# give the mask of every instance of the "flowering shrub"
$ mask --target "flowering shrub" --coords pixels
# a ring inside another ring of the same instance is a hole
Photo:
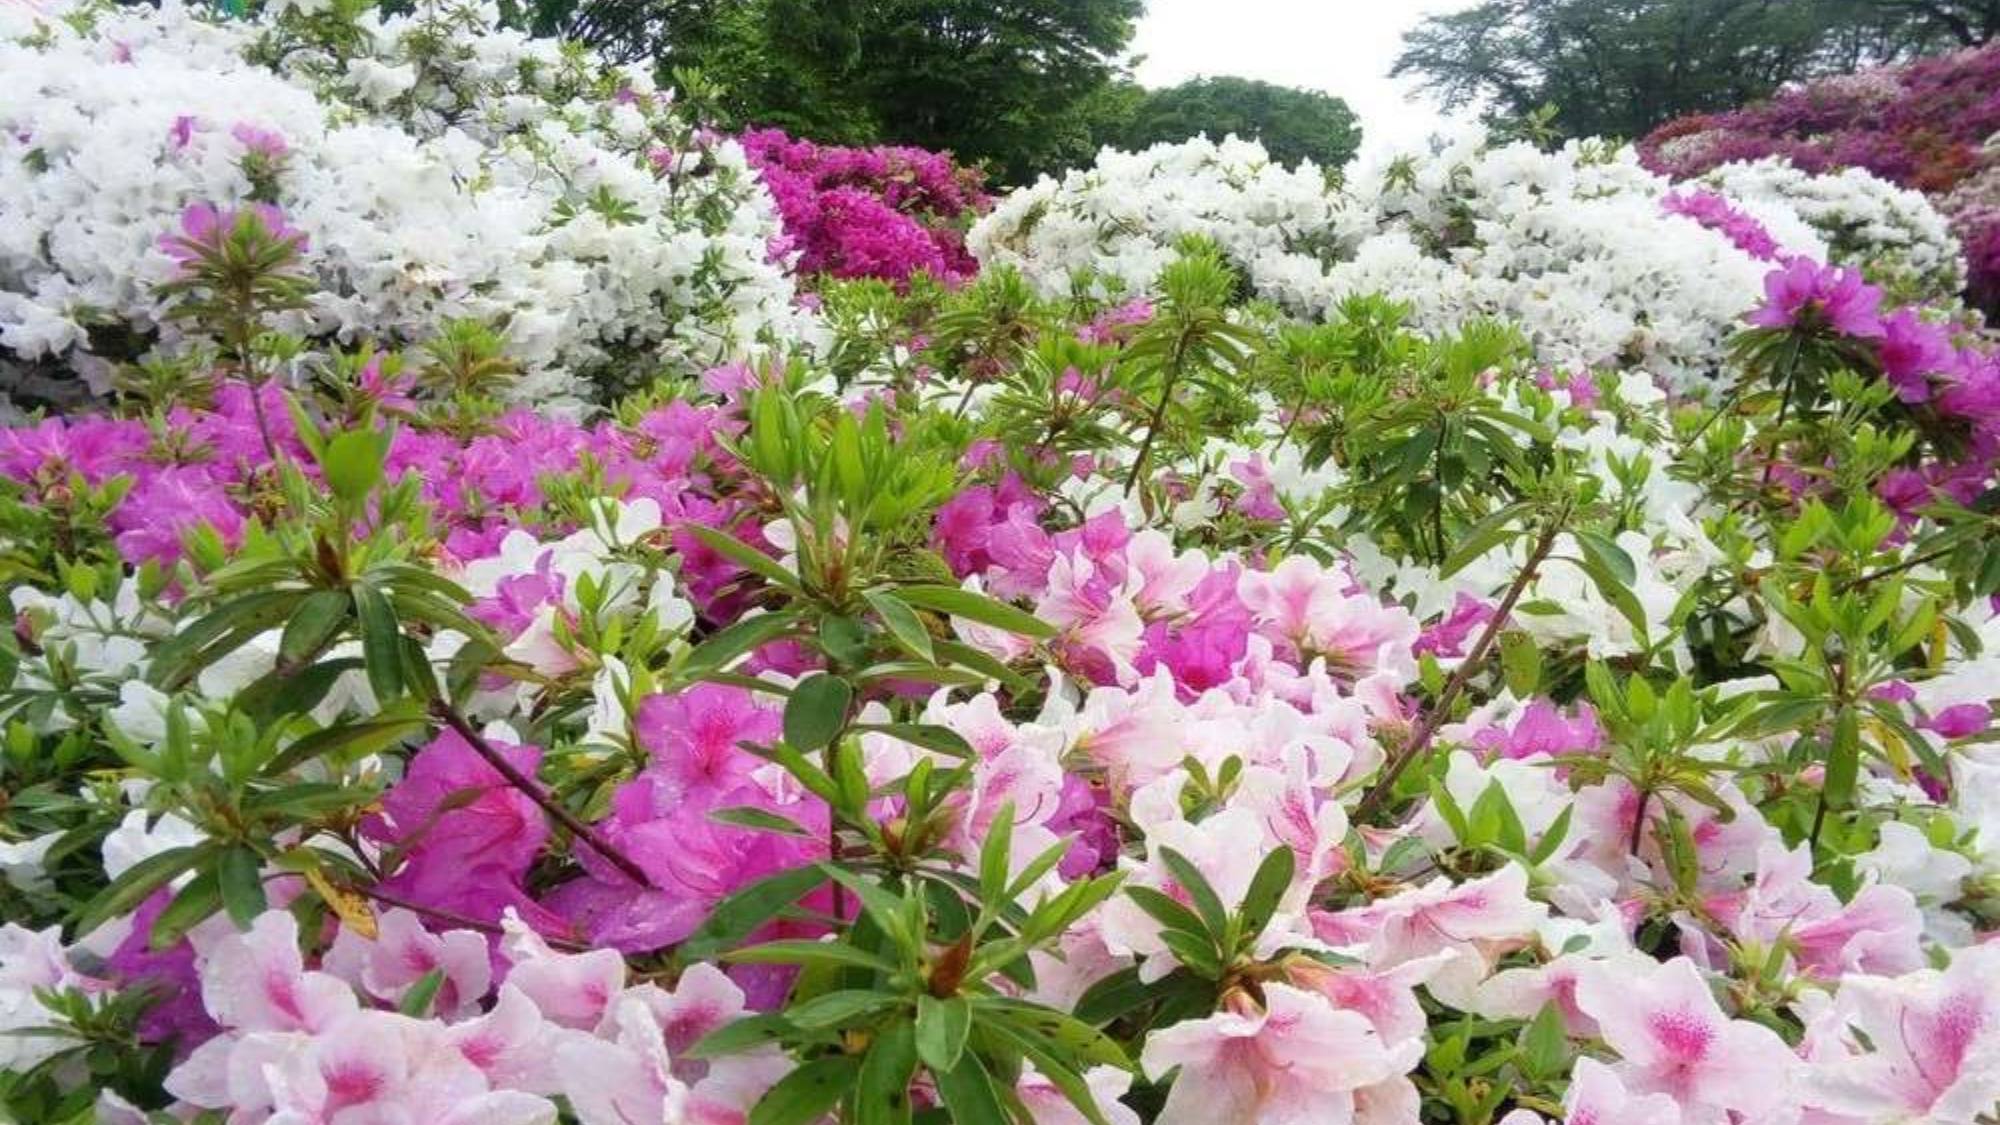
[[[958,168],[946,155],[908,147],[843,148],[794,139],[776,128],[746,131],[738,140],[775,200],[801,274],[828,274],[840,278],[872,277],[901,283],[920,270],[941,281],[960,281],[976,272],[977,264],[964,248],[964,227],[989,204],[977,170]]]
[[[1308,165],[1292,170],[1271,164],[1254,143],[1197,140],[1131,155],[1106,151],[1096,166],[1006,196],[972,234],[983,260],[1021,268],[1044,292],[1057,292],[1084,278],[1144,288],[1189,232],[1212,238],[1243,268],[1255,292],[1302,314],[1323,315],[1353,293],[1381,292],[1410,304],[1415,323],[1435,332],[1482,315],[1520,324],[1545,360],[1555,364],[1637,362],[1679,388],[1696,387],[1720,373],[1722,349],[1735,321],[1754,303],[1763,271],[1761,257],[1689,228],[1669,201],[1679,188],[1640,168],[1633,153],[1585,141],[1548,154],[1522,143],[1494,147],[1475,131],[1430,154],[1403,153],[1347,169],[1338,187]],[[1910,299],[1934,298],[1958,291],[1959,247],[1923,199],[1859,176],[1815,177],[1753,169],[1710,184],[1744,208],[1788,251],[1867,265]]]
[[[110,361],[133,359],[155,336],[176,343],[157,285],[175,269],[157,239],[188,206],[277,205],[308,240],[304,258],[317,284],[310,304],[284,319],[283,329],[314,339],[422,342],[444,318],[475,318],[503,331],[520,372],[508,391],[519,402],[593,398],[599,387],[630,387],[675,364],[689,370],[741,353],[773,329],[797,334],[792,284],[772,255],[780,236],[776,217],[736,144],[707,140],[674,118],[668,100],[641,72],[606,69],[579,53],[495,27],[490,8],[431,4],[408,16],[285,8],[261,22],[216,22],[182,6],[53,10],[12,3],[0,12],[0,63],[9,87],[0,114],[0,194],[9,204],[0,242],[0,354],[64,362],[103,391]]]
[[[1990,140],[2000,129],[2000,47],[1990,47],[1814,82],[1728,113],[1699,115],[1669,122],[1640,143],[1648,166],[1679,179],[1719,172],[1736,179],[1835,173],[1856,169],[1931,197],[1964,247],[1973,297],[1990,307],[2000,291],[2000,167]],[[1856,189],[1837,202],[1838,223],[1874,225],[1883,218],[1866,179],[1839,178]]]
[[[1641,222],[1749,274],[1755,293],[1714,325],[1708,400],[1670,397],[1645,350],[1553,366],[1565,322],[1515,302],[1522,326],[1355,289],[1286,311],[1260,273],[1356,213],[1311,174],[1242,166],[1258,193],[1327,208],[1319,233],[1281,226],[1198,160],[1204,212],[1170,248],[1120,226],[1099,265],[1033,278],[999,263],[955,288],[821,278],[826,344],[659,378],[586,422],[501,401],[519,361],[494,326],[454,316],[415,336],[309,347],[278,330],[326,299],[324,235],[262,200],[197,201],[150,232],[164,271],[142,294],[190,352],[121,371],[103,408],[0,430],[0,578],[16,617],[0,644],[0,1116],[30,1121],[810,1125],[885,1122],[1147,1123],[1979,1123],[2000,1099],[2000,727],[1998,723],[2000,357],[1948,309],[1894,298],[1782,206],[1690,185],[1654,193],[1646,173],[1583,150],[1485,152],[1433,184],[1416,164],[1394,176],[1411,254],[1456,270],[1424,241],[1505,228],[1500,164],[1522,168],[1513,205],[1557,233]],[[1572,200],[1634,198],[1568,225],[1536,188]],[[1547,291],[1590,279],[1537,258]],[[1084,237],[1049,205],[1050,239]]]

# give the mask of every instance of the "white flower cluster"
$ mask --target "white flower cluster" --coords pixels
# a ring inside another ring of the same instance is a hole
[[[1413,327],[1438,333],[1482,315],[1512,321],[1530,336],[1544,361],[1563,365],[1619,362],[1642,367],[1677,388],[1700,387],[1720,364],[1725,339],[1759,298],[1768,265],[1694,220],[1664,211],[1661,200],[1675,185],[1641,167],[1632,150],[1581,141],[1547,153],[1524,143],[1497,145],[1471,130],[1426,153],[1392,153],[1331,178],[1309,164],[1288,171],[1250,141],[1197,139],[1133,154],[1106,150],[1094,167],[1044,179],[1003,199],[971,232],[970,244],[984,264],[1014,266],[1048,294],[1074,287],[1145,289],[1190,233],[1213,239],[1245,272],[1256,293],[1300,315],[1324,316],[1347,296],[1377,292],[1411,305]],[[1823,258],[1830,252],[1927,272],[1956,267],[1955,249],[1936,214],[1888,190],[1847,182],[1851,177],[1758,180],[1743,209],[1762,222],[1785,250]]]
[[[754,347],[766,333],[806,333],[784,265],[769,254],[780,227],[770,200],[733,143],[710,141],[680,123],[644,73],[610,71],[576,51],[500,28],[491,7],[427,3],[408,16],[285,13],[259,21],[214,22],[172,2],[161,8],[48,10],[15,4],[0,9],[0,196],[8,205],[0,232],[0,350],[24,359],[78,357],[116,342],[128,351],[162,330],[162,303],[152,290],[174,267],[158,244],[188,205],[272,201],[311,241],[305,257],[319,289],[295,329],[314,336],[407,342],[425,339],[445,317],[471,317],[506,327],[511,354],[526,369],[514,395],[539,402],[586,397],[592,381],[613,388],[672,365],[704,365]]]
[[[1791,211],[1810,224],[1830,248],[1834,259],[1861,266],[1872,280],[1910,298],[1955,298],[1966,284],[1963,252],[1945,217],[1922,193],[1902,188],[1856,167],[1822,175],[1805,172],[1779,156],[1754,161],[1725,164],[1702,176],[1699,183],[1721,193],[1760,220],[1771,206]]]

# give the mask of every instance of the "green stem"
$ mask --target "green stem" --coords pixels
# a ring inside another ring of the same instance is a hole
[[[1353,819],[1358,822],[1367,819],[1390,795],[1397,780],[1407,767],[1426,752],[1438,731],[1449,716],[1453,704],[1492,647],[1514,608],[1552,550],[1564,520],[1551,520],[1505,594],[1494,616],[1486,625],[1474,645],[1447,681],[1433,705],[1421,717],[1408,742],[1390,757],[1355,809]]]
[[[589,826],[549,794],[547,790],[508,761],[466,718],[447,702],[440,701],[432,705],[432,714],[456,733],[484,760],[514,788],[526,795],[547,814],[622,873],[643,888],[654,889],[653,881],[635,861],[607,842]]]

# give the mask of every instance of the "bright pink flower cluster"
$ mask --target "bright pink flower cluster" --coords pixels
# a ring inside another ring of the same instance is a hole
[[[1668,192],[1661,200],[1662,209],[1669,213],[1684,216],[1727,236],[1738,249],[1761,261],[1778,261],[1781,256],[1781,248],[1761,222],[1737,208],[1725,197],[1718,193],[1704,190],[1678,191]]]
[[[733,473],[734,463],[716,441],[741,427],[722,407],[677,401],[657,407],[627,426],[607,421],[586,425],[517,409],[494,420],[489,431],[466,439],[437,429],[399,428],[386,463],[391,477],[414,472],[443,527],[446,552],[460,562],[491,555],[510,530],[561,527],[561,517],[546,509],[545,480],[575,472],[587,460],[601,468],[608,485],[628,500],[654,499],[686,549],[684,581],[699,601],[735,577],[740,569],[711,552],[702,553],[680,528],[687,523],[721,526],[733,519],[735,508],[716,488],[717,479]],[[207,409],[175,408],[163,437],[141,420],[82,415],[0,431],[0,476],[48,488],[67,487],[72,472],[93,486],[127,476],[133,488],[109,518],[121,554],[132,563],[179,558],[184,533],[204,521],[233,545],[251,512],[251,486],[268,460],[248,386],[228,382]],[[312,465],[277,386],[265,385],[263,414],[274,442],[296,465]]]
[[[1975,299],[1989,306],[2000,297],[2000,201],[1992,195],[2000,185],[2000,161],[1986,140],[2000,130],[2000,44],[1974,50],[1807,84],[1780,92],[1768,100],[1725,113],[1689,116],[1661,126],[1640,143],[1641,156],[1650,168],[1678,179],[1695,177],[1725,163],[1778,156],[1811,173],[1858,167],[1890,181],[1928,193],[1951,218],[1967,254],[1971,289]]]
[[[826,274],[841,278],[873,277],[902,283],[919,270],[948,283],[976,274],[978,265],[964,247],[963,229],[989,205],[980,172],[955,165],[948,155],[900,145],[850,149],[795,139],[775,128],[748,131],[738,138],[778,206],[789,245],[781,249],[799,252],[798,272],[802,275]]]

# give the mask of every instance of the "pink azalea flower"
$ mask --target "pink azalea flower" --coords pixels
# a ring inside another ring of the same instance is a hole
[[[1421,630],[1416,619],[1400,607],[1385,605],[1372,595],[1357,591],[1348,575],[1325,568],[1309,556],[1289,556],[1270,572],[1245,571],[1239,582],[1239,595],[1253,614],[1260,632],[1296,651],[1301,665],[1314,657],[1325,657],[1331,671],[1356,678],[1387,668],[1414,675],[1413,649]]]
[[[459,736],[447,730],[412,758],[403,779],[384,795],[381,813],[363,823],[366,837],[404,850],[404,863],[383,883],[385,890],[416,902],[486,920],[497,920],[508,906],[537,914],[521,882],[549,835],[544,815],[531,797],[515,789]],[[494,747],[515,767],[532,778],[540,761],[539,748],[497,743]]]
[[[210,953],[202,971],[203,996],[210,1013],[223,1027],[240,1032],[319,1032],[358,1007],[354,994],[345,983],[332,975],[305,970],[296,921],[289,912],[274,910],[258,916],[249,931],[223,939]]]
[[[1896,388],[1898,396],[1905,403],[1913,404],[1927,401],[1930,396],[1930,377],[1949,371],[1956,357],[1948,331],[1943,327],[1924,322],[1915,309],[1903,308],[1883,319],[1883,333],[1876,345],[1884,376]]]
[[[433,971],[442,971],[442,979],[430,1009],[445,1018],[461,1018],[474,1012],[491,987],[492,969],[488,940],[478,933],[460,929],[432,935],[411,910],[391,909],[378,914],[378,935],[370,940],[343,926],[323,960],[324,970],[361,987],[372,997],[392,1005],[400,1002],[409,990]]]
[[[1773,1031],[1756,1023],[1728,1018],[1692,962],[1680,957],[1644,972],[1629,964],[1592,966],[1579,977],[1576,1003],[1599,1024],[1604,1041],[1622,1057],[1614,1072],[1630,1092],[1670,1096],[1681,1108],[1689,1125],[1726,1125],[1733,1120],[1765,1122],[1778,1120],[1784,1108],[1794,1104],[1793,1084],[1799,1060]]]
[[[1629,1091],[1613,1069],[1595,1059],[1584,1057],[1577,1060],[1564,1101],[1564,1125],[1682,1125],[1683,1119],[1679,1106],[1673,1098],[1664,1094],[1636,1094]]]
[[[1141,1059],[1145,1072],[1157,1080],[1178,1067],[1178,1075],[1156,1121],[1157,1125],[1217,1125],[1228,1121],[1263,1125],[1340,1125],[1357,1120],[1356,1091],[1402,1076],[1423,1057],[1420,1040],[1385,1043],[1365,1016],[1337,1009],[1320,994],[1277,983],[1265,985],[1262,1007],[1242,992],[1232,993],[1216,1015],[1174,1025],[1149,1035]]]
[[[556,952],[511,911],[504,919],[501,953],[509,963],[505,984],[525,995],[548,1021],[559,1026],[585,1030],[594,1029],[603,1020],[611,1003],[624,990],[626,966],[623,957],[613,949],[596,949],[574,954]]]
[[[1807,1089],[1811,1103],[1830,1112],[1868,1121],[1921,1121],[1935,1125],[1969,1125],[2000,1102],[2000,994],[1992,985],[2000,969],[2000,947],[1990,943],[1959,951],[1946,971],[1926,970],[1895,978],[1853,976],[1844,981],[1827,1009],[1807,1025],[1807,1053],[1813,1067]]]
[[[245,148],[246,152],[268,160],[274,160],[284,157],[290,151],[282,133],[247,122],[238,122],[231,130],[232,137]]]
[[[1796,257],[1765,276],[1765,301],[1746,318],[1750,324],[1770,328],[1787,328],[1822,323],[1841,334],[1856,339],[1877,339],[1886,333],[1880,312],[1882,291],[1866,283],[1860,271],[1846,267],[1822,265],[1804,257]]]
[[[1327,941],[1345,945],[1358,938],[1368,943],[1370,963],[1383,969],[1445,951],[1479,951],[1488,956],[1529,941],[1548,908],[1526,897],[1528,874],[1520,865],[1511,863],[1488,876],[1458,884],[1444,877],[1359,908],[1314,918],[1315,928]]]
[[[556,1061],[564,1092],[582,1125],[635,1125],[686,1120],[689,1088],[672,1074],[671,1057],[654,1013],[637,997],[618,1000],[608,1016],[609,1036],[572,1038],[559,1048]]]
[[[781,736],[779,712],[761,705],[750,691],[733,685],[698,684],[674,694],[648,696],[639,703],[633,729],[639,744],[655,759],[659,776],[681,794],[705,798],[743,784],[764,761],[740,747],[742,743],[771,744]]]
[[[421,1121],[445,1125],[548,1125],[555,1107],[541,1097],[516,1091],[492,1091],[481,1072],[444,1044],[441,1025],[384,1012],[356,1011],[341,1018],[298,1050],[286,1052],[262,1071],[272,1095],[273,1121],[291,1125],[343,1125],[378,1122]]]
[[[1973,702],[1953,705],[1942,709],[1935,714],[1918,721],[1917,725],[1946,739],[1968,738],[1986,731],[1992,726],[1993,714],[1990,706],[1982,702]]]

